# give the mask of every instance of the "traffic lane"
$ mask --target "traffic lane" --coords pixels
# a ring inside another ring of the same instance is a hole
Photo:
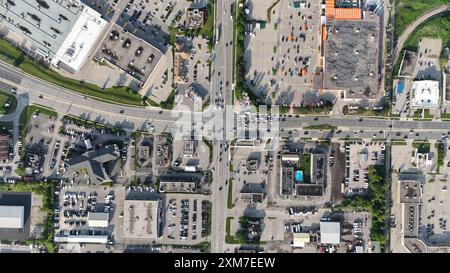
[[[307,125],[327,125],[336,126],[359,127],[372,127],[387,128],[392,123],[386,120],[370,119],[361,119],[351,118],[346,119],[336,118],[320,117],[322,118],[313,117],[309,117],[299,116],[298,118],[294,117],[281,118],[279,123],[282,128],[294,128],[298,127],[303,123],[307,123]]]
[[[298,117],[287,117],[285,118],[281,117],[280,123],[280,127],[285,129],[294,128],[311,125],[325,125],[349,127],[364,128],[364,127],[371,128],[412,129],[423,129],[450,130],[450,122],[428,121],[409,121],[389,120],[351,117],[345,118],[321,117],[310,117],[300,116]]]
[[[20,84],[22,82],[23,78],[21,75],[10,69],[9,68],[9,67],[2,63],[0,63],[0,78],[2,78],[12,82],[16,84]],[[8,68],[9,69],[4,69],[4,68]]]
[[[280,137],[285,138],[301,138],[305,139],[309,138],[318,139],[354,139],[359,138],[366,139],[381,140],[385,139],[398,140],[402,139],[423,140],[446,140],[450,134],[439,132],[432,132],[425,130],[418,130],[411,132],[400,131],[372,130],[355,130],[333,131],[305,130],[301,130],[299,131],[284,131],[280,132]]]
[[[6,83],[4,83],[0,81],[0,89],[6,91],[10,92],[9,91],[14,87]]]

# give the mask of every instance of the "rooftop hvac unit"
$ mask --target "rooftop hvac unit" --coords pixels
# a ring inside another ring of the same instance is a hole
[[[76,51],[75,47],[75,43],[73,43],[66,51],[66,55],[67,55],[71,57],[73,57],[74,53],[75,55],[75,49]]]

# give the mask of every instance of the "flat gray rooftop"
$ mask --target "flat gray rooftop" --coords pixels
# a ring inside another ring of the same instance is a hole
[[[163,55],[159,50],[143,40],[125,31],[117,25],[114,25],[110,32],[104,40],[96,53],[96,57],[99,59],[104,59],[113,64],[119,67],[143,83],[147,80]]]
[[[82,11],[80,5],[74,4],[78,1],[62,0],[0,0],[0,27],[6,27],[12,31],[17,33],[26,39],[32,42],[35,47],[40,49],[44,53],[49,54],[49,58],[53,58],[69,33]]]
[[[311,178],[312,183],[313,183],[317,185],[323,185],[325,182],[326,177],[325,164],[326,164],[325,159],[325,155],[323,154],[312,154],[312,165],[313,163]]]
[[[378,91],[378,73],[379,37],[380,28],[379,25],[379,17],[375,15],[362,20],[350,21],[345,21],[339,20],[331,22],[328,28],[328,35],[325,47],[325,65],[324,88],[334,90],[346,90],[346,98],[375,98]]]
[[[401,181],[400,184],[400,202],[405,203],[417,203],[420,201],[421,195],[421,190],[420,185],[418,181]]]

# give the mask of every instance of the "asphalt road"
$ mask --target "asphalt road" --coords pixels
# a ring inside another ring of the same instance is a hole
[[[125,106],[99,101],[65,89],[56,86],[27,75],[7,65],[0,63],[0,86],[7,88],[13,86],[18,88],[18,92],[22,97],[26,97],[29,104],[40,104],[52,108],[61,115],[69,114],[82,117],[108,125],[120,126],[129,130],[146,130],[148,122],[153,124],[156,132],[167,132],[178,123],[173,122],[178,119],[180,112],[176,111],[161,110],[157,108],[144,108]],[[357,129],[371,128],[374,129],[383,129],[388,128],[410,130],[408,129],[438,130],[445,131],[450,129],[450,122],[431,121],[395,120],[368,118],[364,117],[361,122],[359,117],[332,117],[292,116],[280,121],[280,127],[285,130],[299,128],[311,125],[327,124],[340,127],[347,127]],[[231,77],[231,71],[228,75],[222,74],[222,77]],[[224,93],[232,91],[224,89]],[[218,49],[217,59],[220,54]]]
[[[227,107],[231,107],[232,100],[232,56],[232,46],[229,42],[233,40],[233,22],[231,18],[231,6],[232,0],[218,0],[216,4],[216,33],[215,34],[218,39],[215,46],[214,70],[215,72],[211,93],[211,104],[214,108],[214,101],[217,92],[221,94],[217,97],[224,99],[224,111],[223,116],[225,121],[225,114]],[[227,196],[227,187],[225,183],[230,177],[228,164],[229,160],[228,149],[225,149],[226,141],[218,140],[214,140],[213,145],[214,157],[213,166],[215,166],[214,179],[212,186],[212,224],[211,245],[211,252],[216,253],[224,253],[225,227]],[[229,130],[224,122],[223,133],[224,135]],[[219,27],[219,32],[217,32],[217,27]]]

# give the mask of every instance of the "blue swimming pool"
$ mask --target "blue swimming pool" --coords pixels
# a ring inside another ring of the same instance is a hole
[[[296,182],[298,183],[303,182],[303,172],[301,171],[296,171],[295,178]]]
[[[397,89],[396,87],[397,91],[397,94],[400,95],[401,95],[404,89],[404,83],[401,81],[400,80],[397,84]]]

